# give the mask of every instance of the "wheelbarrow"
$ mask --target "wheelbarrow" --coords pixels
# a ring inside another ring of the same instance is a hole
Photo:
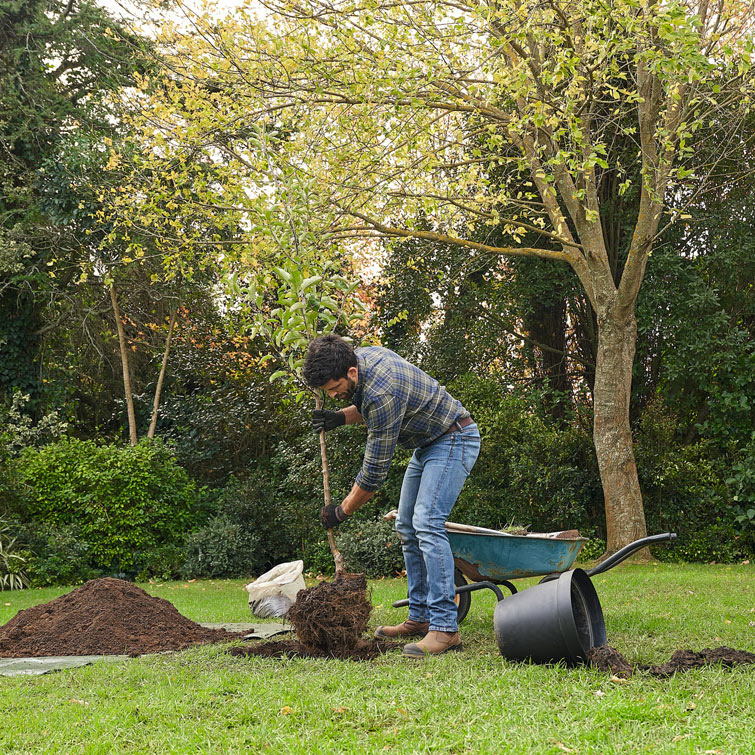
[[[509,659],[542,662],[563,661],[572,664],[584,661],[589,649],[606,643],[606,633],[600,602],[590,578],[611,569],[642,548],[654,544],[674,540],[677,533],[662,533],[639,539],[627,545],[589,570],[571,569],[585,541],[575,530],[552,533],[531,533],[521,535],[448,522],[446,526],[455,564],[457,619],[460,624],[469,612],[473,592],[489,588],[499,600],[494,613],[494,630],[500,652]],[[511,580],[543,576],[537,585],[519,592]],[[409,600],[405,599],[392,603],[393,607],[408,606]],[[511,593],[505,602],[501,585]]]

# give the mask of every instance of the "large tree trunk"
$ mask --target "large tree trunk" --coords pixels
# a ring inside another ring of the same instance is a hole
[[[123,376],[124,390],[126,401],[130,440],[131,445],[136,445],[138,441],[137,435],[135,414],[130,376],[130,370],[128,356],[128,352],[123,325],[117,300],[116,292],[113,284],[110,285],[110,296],[118,335]]]
[[[594,390],[594,441],[604,494],[607,530],[607,556],[632,541],[645,537],[647,533],[642,498],[634,455],[629,415],[632,369],[635,352],[637,328],[634,312],[620,316],[615,310],[598,319],[598,349]],[[634,555],[634,560],[648,560],[651,556],[646,548]]]

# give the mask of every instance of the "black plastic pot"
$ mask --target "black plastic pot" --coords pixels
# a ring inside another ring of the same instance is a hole
[[[590,649],[606,643],[606,632],[602,609],[596,592],[588,575],[582,569],[574,569],[508,597],[497,604],[494,614],[494,633],[501,654],[511,660],[530,660],[540,663],[565,661],[569,665],[584,662]]]

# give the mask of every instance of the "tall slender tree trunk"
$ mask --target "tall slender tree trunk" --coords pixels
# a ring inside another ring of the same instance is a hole
[[[619,315],[614,308],[598,320],[598,347],[594,391],[594,441],[604,494],[607,530],[607,554],[612,553],[628,543],[647,535],[643,503],[633,449],[629,412],[633,362],[635,354],[637,327],[634,312]],[[646,548],[634,556],[634,560],[650,560],[650,554]]]
[[[126,340],[117,299],[116,291],[113,283],[110,286],[110,296],[116,324],[119,342],[124,386],[124,390],[126,401],[130,441],[131,445],[136,445],[138,441],[130,375],[130,370]]]
[[[160,371],[155,391],[151,420],[147,435],[148,438],[154,438],[158,417],[158,412],[162,388],[171,344],[172,337],[177,317],[178,305],[177,303],[172,312]]]

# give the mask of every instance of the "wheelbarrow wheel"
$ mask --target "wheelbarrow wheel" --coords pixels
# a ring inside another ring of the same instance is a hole
[[[461,623],[468,614],[471,604],[471,592],[455,593],[454,601],[457,606],[457,623]],[[455,587],[460,587],[467,584],[465,577],[459,569],[455,567],[454,576],[454,581]],[[397,601],[391,605],[395,608],[404,607],[409,605],[409,598]],[[516,591],[514,587],[513,592]]]
[[[457,593],[455,596],[455,602],[457,606],[457,623],[461,624],[467,615],[471,606],[472,595],[469,591],[464,593]],[[454,575],[454,582],[456,587],[464,586],[468,583],[461,571],[457,568],[455,568]]]

